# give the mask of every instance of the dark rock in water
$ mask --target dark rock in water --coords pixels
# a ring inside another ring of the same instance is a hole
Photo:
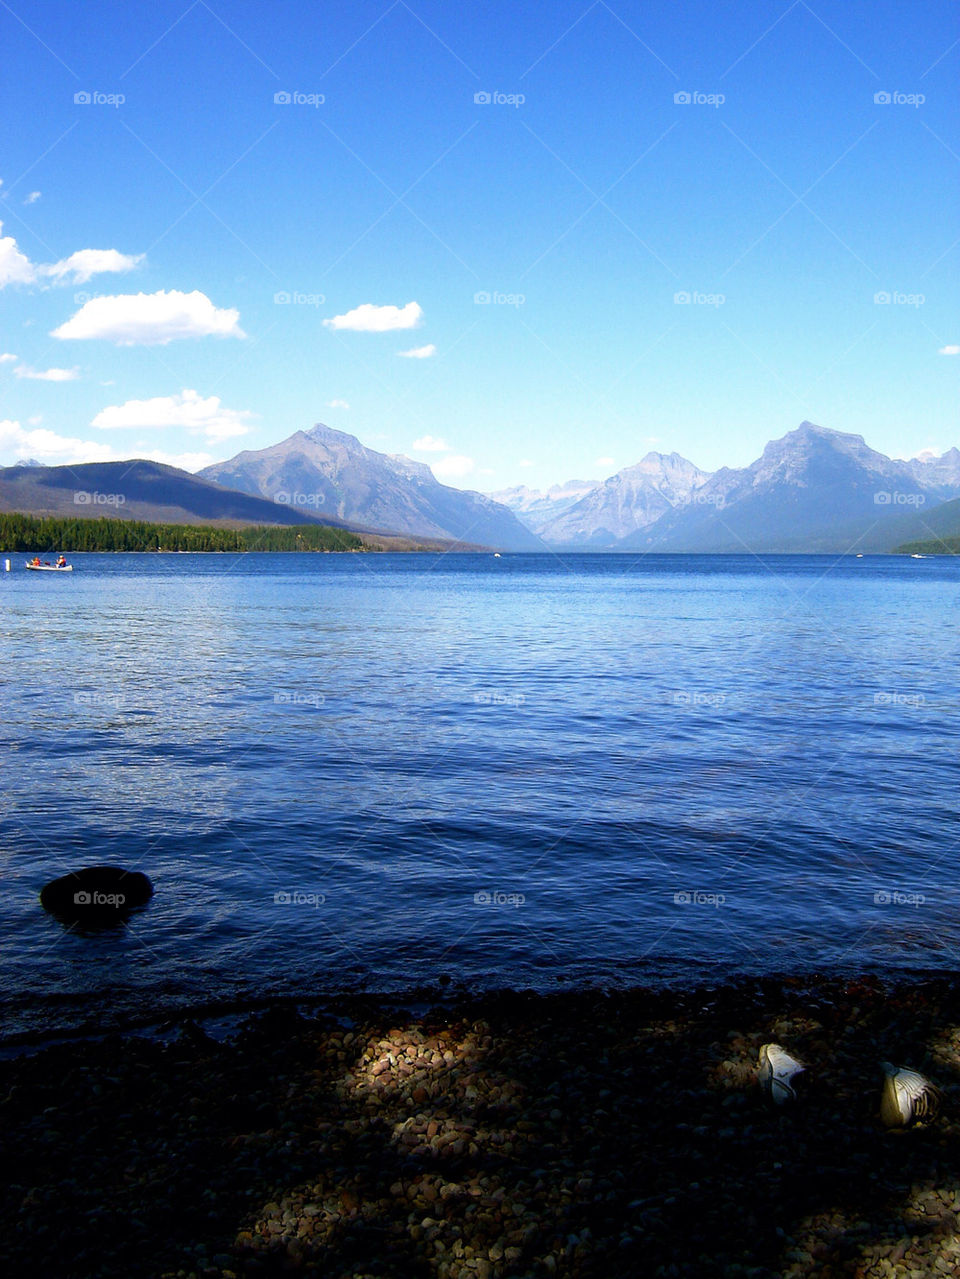
[[[47,911],[63,920],[97,928],[121,922],[136,908],[145,904],[153,894],[153,885],[145,874],[115,866],[96,866],[81,869],[51,881],[40,891],[40,902]]]

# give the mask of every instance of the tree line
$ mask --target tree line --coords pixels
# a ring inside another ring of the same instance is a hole
[[[248,526],[236,529],[207,526],[159,524],[141,521],[104,518],[88,519],[31,516],[17,513],[0,513],[0,552],[189,551],[243,552],[248,551],[357,551],[365,549],[362,539],[354,533],[322,525],[286,526]]]
[[[915,553],[929,555],[960,554],[960,537],[954,536],[929,540],[908,542],[896,548],[896,553],[911,554]]]

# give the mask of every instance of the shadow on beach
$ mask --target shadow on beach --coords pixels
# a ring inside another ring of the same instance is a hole
[[[9,1180],[2,1197],[5,1272],[12,1275],[149,1276],[314,1275],[483,1279],[504,1276],[877,1276],[954,1274],[960,1254],[960,1155],[956,1101],[960,1087],[960,1003],[948,979],[891,987],[869,980],[762,981],[708,991],[518,994],[450,1002],[418,1017],[370,1000],[351,1000],[337,1017],[304,1018],[281,1006],[250,1020],[235,1040],[219,1044],[190,1022],[172,1045],[133,1035],[54,1047],[0,1064],[0,1118]],[[944,1114],[927,1129],[889,1134],[879,1124],[880,1059],[925,1069],[944,1089]],[[793,1108],[769,1108],[755,1081],[757,1048],[769,1039],[781,1042],[808,1064],[802,1097]]]

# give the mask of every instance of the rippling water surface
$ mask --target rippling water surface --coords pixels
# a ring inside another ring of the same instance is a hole
[[[51,1027],[222,998],[410,988],[448,976],[474,986],[710,979],[750,971],[960,968],[960,839],[958,765],[960,561],[895,557],[567,556],[293,555],[75,555],[72,576],[14,573],[0,576],[3,789],[0,983],[7,1029]],[[110,861],[148,872],[157,895],[126,929],[93,937],[71,933],[38,907],[39,887],[71,868]]]

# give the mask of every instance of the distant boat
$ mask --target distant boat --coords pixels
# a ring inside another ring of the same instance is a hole
[[[916,553],[912,553],[910,557],[917,559],[922,559],[927,557],[922,554]]]
[[[59,572],[73,572],[73,566],[69,565],[60,566],[47,564],[39,564],[27,563],[25,566],[26,569],[34,571]]]
[[[501,557],[500,553],[494,553],[494,558],[499,558]]]

